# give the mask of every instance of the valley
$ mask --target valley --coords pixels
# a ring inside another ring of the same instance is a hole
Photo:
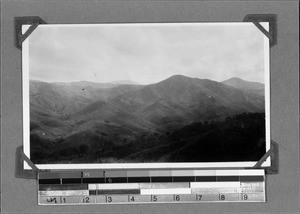
[[[234,81],[218,82],[206,79],[192,78],[180,75],[175,75],[157,83],[146,85],[140,85],[128,81],[109,83],[78,82],[66,83],[48,83],[34,80],[30,80],[30,142],[31,160],[35,163],[41,164],[62,163],[136,163],[169,162],[247,161],[259,159],[265,152],[265,139],[264,97],[261,92],[263,85],[236,79]]]

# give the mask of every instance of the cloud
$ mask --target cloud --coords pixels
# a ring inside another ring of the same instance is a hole
[[[244,23],[239,25],[211,24],[162,24],[150,25],[145,24],[77,25],[51,25],[39,26],[29,38],[29,56],[30,78],[50,82],[58,81],[62,82],[77,81],[86,81],[105,82],[121,80],[130,80],[143,84],[158,82],[175,74],[180,74],[192,77],[211,79],[221,81],[235,76],[252,81],[264,82],[264,42],[265,36],[253,25],[249,23]]]

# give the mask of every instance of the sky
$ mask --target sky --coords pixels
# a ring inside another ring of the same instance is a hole
[[[264,82],[264,45],[265,35],[251,23],[227,24],[208,24],[191,23],[187,24],[105,24],[83,25],[39,25],[28,38],[29,50],[29,78],[47,82],[69,82],[82,81],[105,82],[129,80],[141,84],[148,84],[155,83],[177,74],[195,78],[223,81],[232,77],[237,77],[249,81]]]

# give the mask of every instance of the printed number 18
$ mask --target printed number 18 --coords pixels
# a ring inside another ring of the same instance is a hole
[[[223,195],[220,195],[220,200],[225,200],[225,195],[221,194]]]

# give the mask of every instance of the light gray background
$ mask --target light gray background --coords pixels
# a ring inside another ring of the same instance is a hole
[[[299,66],[298,62],[299,34],[298,28],[299,22],[298,1],[234,1],[230,2],[198,1],[74,1],[29,1],[4,1],[1,6],[1,51],[2,63],[1,67],[2,75],[1,81],[2,109],[1,169],[2,185],[1,189],[2,195],[1,207],[3,213],[128,213],[211,213],[271,212],[276,213],[282,212],[295,213],[299,210],[299,114]],[[21,51],[14,47],[14,16],[39,16],[49,23],[86,23],[141,22],[174,22],[201,21],[205,22],[228,21],[241,21],[248,14],[270,14],[268,13],[278,14],[278,44],[271,49],[271,138],[279,144],[279,158],[280,170],[279,174],[267,176],[267,203],[217,203],[185,204],[157,204],[135,205],[98,205],[76,206],[37,206],[37,188],[35,180],[15,178],[15,149],[22,144],[22,118]]]

